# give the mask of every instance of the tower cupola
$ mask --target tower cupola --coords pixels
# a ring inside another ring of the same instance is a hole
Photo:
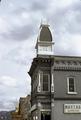
[[[54,42],[52,40],[52,36],[51,32],[49,28],[49,25],[45,24],[42,24],[40,27],[39,34],[37,39],[36,48],[37,55],[53,55],[53,48]]]

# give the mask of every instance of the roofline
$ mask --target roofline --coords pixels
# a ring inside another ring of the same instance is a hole
[[[66,55],[39,55],[38,59],[39,58],[42,58],[43,56],[43,58],[47,56],[47,58],[50,56],[50,58],[60,57],[67,58],[81,58],[81,56],[77,56],[69,55],[71,56]]]
[[[52,55],[55,57],[59,57],[70,58],[81,58],[81,56],[77,56],[71,55],[70,56],[66,55]]]
[[[36,60],[41,59],[45,59],[45,58],[49,59],[60,60],[71,60],[72,59],[74,61],[79,60],[77,61],[81,61],[81,56],[71,56],[57,55],[38,55],[38,56],[34,58],[29,71],[28,73],[31,77],[31,72],[32,74],[31,70],[37,67],[35,66],[37,65],[36,62]]]

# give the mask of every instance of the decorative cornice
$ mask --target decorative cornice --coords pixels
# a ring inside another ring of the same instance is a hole
[[[33,72],[39,64],[42,65],[40,64],[45,63],[50,64],[50,68],[52,66],[54,70],[70,70],[77,71],[81,71],[81,57],[71,56],[63,56],[49,55],[39,55],[35,58],[34,58],[30,69],[28,73],[29,73],[30,77],[33,73]]]
[[[71,60],[54,60],[54,67],[53,65],[54,69],[55,70],[70,70],[81,71],[81,61],[74,59],[76,60],[69,59]]]
[[[81,68],[69,67],[54,67],[54,70],[58,70],[69,71],[67,70],[72,71],[81,71]]]
[[[38,65],[40,65],[40,66],[44,63],[45,63],[49,65],[50,65],[51,68],[52,63],[53,65],[54,59],[53,58],[49,58],[45,57],[41,58],[42,57],[36,57],[38,58],[34,58],[30,69],[28,73],[29,73],[30,77],[32,75],[34,70],[35,70]]]

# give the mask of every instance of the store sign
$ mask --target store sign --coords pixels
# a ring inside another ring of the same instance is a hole
[[[81,113],[81,104],[64,104],[64,113]]]

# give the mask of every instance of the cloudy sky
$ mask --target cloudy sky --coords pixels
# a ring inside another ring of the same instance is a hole
[[[21,97],[25,96],[30,93],[30,78],[28,74],[27,73],[29,70],[32,60],[35,55],[35,46],[38,33],[41,22],[45,20],[50,24],[50,28],[52,32],[53,38],[54,42],[55,40],[54,54],[67,55],[74,55],[81,56],[81,0],[30,0],[2,0],[0,3],[0,110],[13,110],[20,96]]]

